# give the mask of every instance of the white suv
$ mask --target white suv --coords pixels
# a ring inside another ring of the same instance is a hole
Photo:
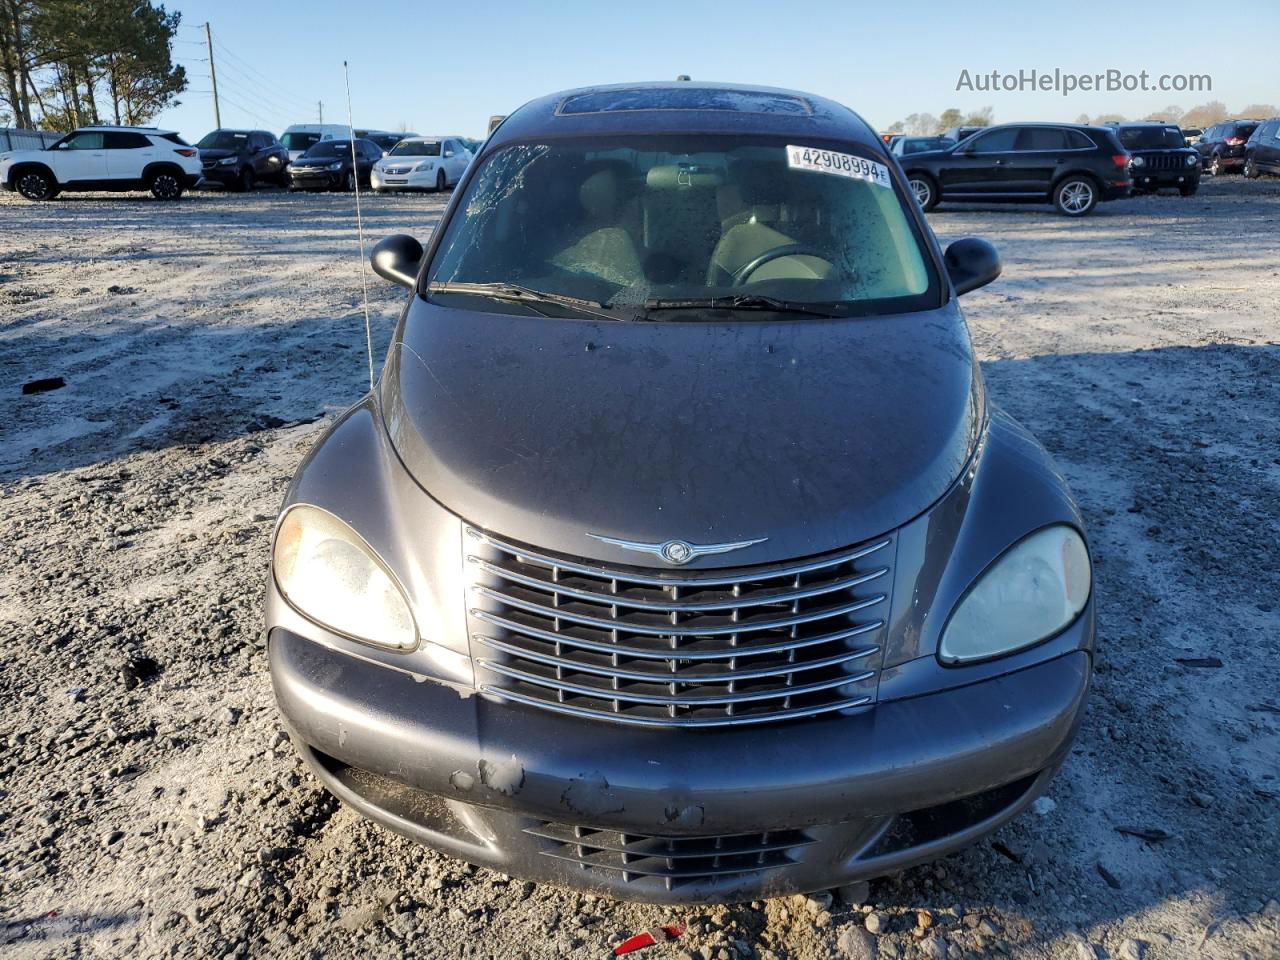
[[[30,200],[49,200],[62,191],[89,190],[121,191],[147,189],[159,200],[173,200],[201,180],[201,163],[198,151],[173,132],[146,127],[91,126],[77,129],[43,150],[24,150],[0,154],[0,186],[7,190],[14,190]]]

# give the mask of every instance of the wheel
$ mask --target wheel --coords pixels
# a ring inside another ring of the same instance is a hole
[[[444,192],[447,188],[447,177],[445,172],[443,169],[438,172],[436,180],[436,192]]]
[[[161,172],[152,176],[150,182],[150,190],[155,199],[170,201],[179,199],[183,192],[183,186],[177,175],[169,172]]]
[[[1053,203],[1057,210],[1064,215],[1076,217],[1088,214],[1098,202],[1098,191],[1093,181],[1086,177],[1075,176],[1066,178],[1058,184],[1053,193]]]
[[[927,212],[933,209],[939,201],[938,192],[934,181],[925,174],[915,174],[910,177],[909,184],[915,196],[923,211]]]
[[[15,184],[17,190],[24,198],[35,201],[51,200],[58,192],[53,178],[48,174],[39,170],[31,170],[21,173],[18,177]]]
[[[1180,196],[1189,197],[1195,195],[1198,189],[1198,183],[1180,185],[1179,188]]]
[[[1242,172],[1244,177],[1248,179],[1255,179],[1259,177],[1259,172],[1256,167],[1252,158],[1251,157],[1246,159]]]
[[[353,192],[356,188],[356,175],[354,171],[349,171],[345,176],[342,189],[343,189],[347,192]]]
[[[1207,169],[1208,173],[1214,176],[1219,176],[1224,172],[1219,154],[1214,154],[1211,159]]]
[[[246,192],[250,191],[254,188],[256,181],[256,177],[252,168],[247,167],[242,169],[238,178],[236,188],[240,192]]]

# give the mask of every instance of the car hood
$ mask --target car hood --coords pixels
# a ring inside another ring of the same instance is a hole
[[[936,311],[861,319],[716,322],[604,322],[484,313],[447,308],[415,297],[382,376],[380,396],[386,427],[402,462],[427,492],[462,519],[493,533],[551,550],[606,561],[644,565],[644,556],[587,537],[588,532],[632,541],[714,543],[768,538],[764,543],[690,564],[709,567],[767,562],[841,548],[893,530],[931,506],[962,472],[985,418],[984,394],[966,328],[954,303]]]
[[[13,150],[9,151],[0,152],[0,163],[15,163],[33,160],[49,162],[49,155],[54,151],[26,150]]]
[[[1125,148],[1128,153],[1132,155],[1141,155],[1146,156],[1158,154],[1172,154],[1189,155],[1197,153],[1194,149],[1189,147],[1183,147],[1161,146],[1163,147],[1139,148]]]
[[[208,149],[199,149],[199,154],[202,160],[215,160],[233,156],[238,156],[238,151],[219,148],[210,148]]]

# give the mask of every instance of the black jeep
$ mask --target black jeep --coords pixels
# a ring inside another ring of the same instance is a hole
[[[1130,166],[1135,191],[1142,193],[1154,193],[1163,188],[1177,188],[1183,197],[1195,194],[1199,186],[1201,167],[1197,151],[1186,145],[1184,132],[1177,125],[1158,123],[1118,124],[1116,131],[1121,143],[1132,156]]]

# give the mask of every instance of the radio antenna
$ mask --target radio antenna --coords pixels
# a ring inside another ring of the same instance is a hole
[[[374,389],[375,383],[367,277],[364,236],[362,218],[359,176],[353,123],[348,62],[343,61],[348,111],[349,143],[351,151],[352,177],[354,186],[359,248],[359,261],[362,290],[370,391]]]

